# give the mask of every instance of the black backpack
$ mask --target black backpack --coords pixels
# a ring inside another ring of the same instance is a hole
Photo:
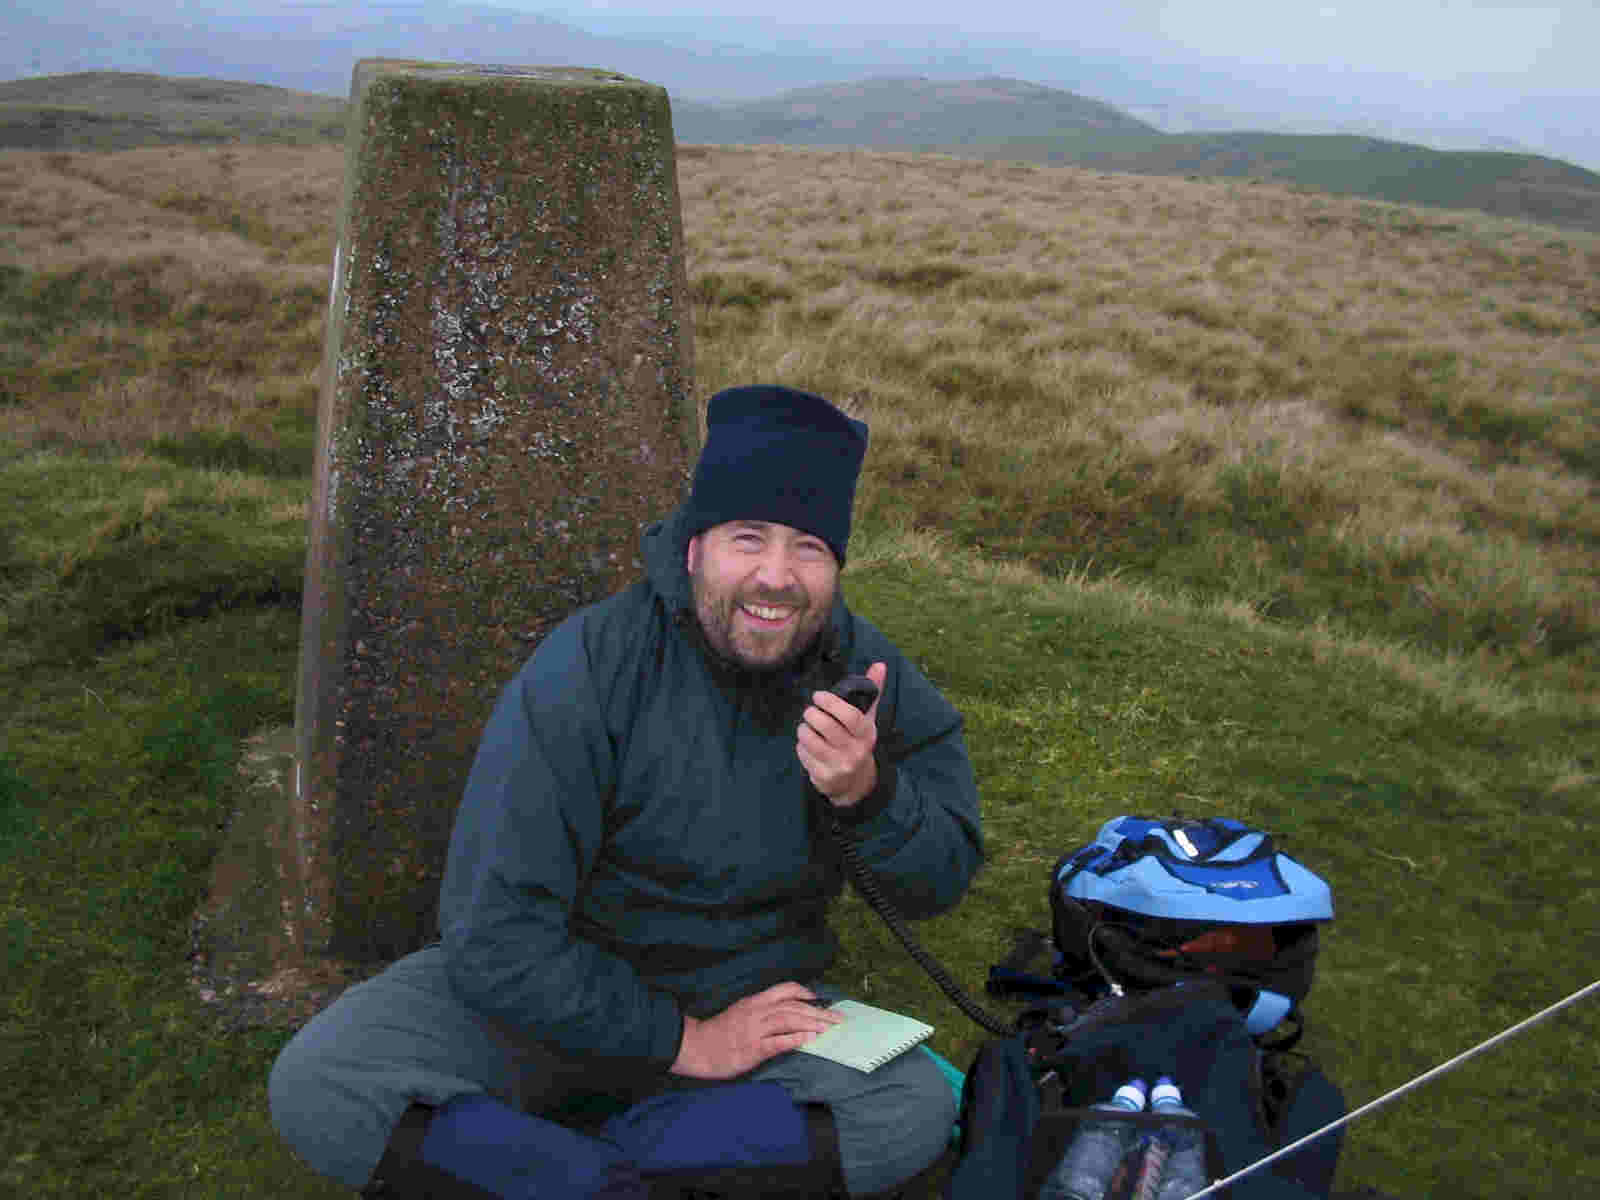
[[[1104,823],[1094,841],[1062,856],[1052,870],[1049,889],[1053,959],[1046,973],[1027,970],[1045,947],[1045,934],[1025,930],[1011,956],[990,970],[990,993],[1031,993],[1043,1001],[1019,1017],[1017,1034],[986,1043],[967,1075],[962,1099],[960,1156],[944,1192],[948,1200],[1032,1200],[1092,1106],[1132,1078],[1172,1077],[1205,1131],[1209,1178],[1222,1178],[1345,1115],[1340,1091],[1296,1046],[1304,1025],[1298,1008],[1311,986],[1319,923],[1332,918],[1331,893],[1321,878],[1276,849],[1270,836],[1234,820],[1122,817]],[[1329,1196],[1342,1137],[1336,1131],[1231,1186],[1226,1193],[1240,1200],[1310,1200]],[[1129,1113],[1118,1119],[1153,1126],[1162,1118]]]
[[[959,1158],[946,1183],[945,1200],[1031,1200],[1063,1154],[1091,1105],[1106,1099],[1129,1078],[1173,1077],[1182,1089],[1185,1105],[1195,1112],[1206,1139],[1209,1179],[1223,1178],[1345,1114],[1344,1098],[1321,1071],[1292,1051],[1277,1052],[1277,1059],[1302,1058],[1292,1078],[1280,1079],[1276,1096],[1264,1065],[1267,1055],[1246,1028],[1243,1015],[1225,985],[1205,980],[1099,1000],[1069,1024],[1036,1021],[1026,1032],[984,1044],[966,1077],[961,1101]],[[1230,1186],[1226,1194],[1236,1200],[1321,1200],[1329,1196],[1342,1137],[1338,1130]],[[1116,1118],[1149,1127],[1163,1120],[1144,1112]]]

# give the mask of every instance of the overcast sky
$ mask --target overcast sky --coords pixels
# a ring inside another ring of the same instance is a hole
[[[26,0],[0,0],[0,77],[90,69],[152,69],[189,74],[256,70],[234,77],[335,92],[343,89],[348,65],[321,63],[340,44],[353,56],[389,53],[408,30],[405,55],[494,56],[496,44],[472,40],[473,28],[499,29],[492,18],[452,15],[460,6],[522,10],[595,34],[673,41],[681,50],[660,78],[648,72],[667,60],[635,55],[641,72],[688,99],[749,99],[803,86],[887,73],[952,78],[999,75],[1063,88],[1105,101],[1169,131],[1237,129],[1360,133],[1452,149],[1528,149],[1600,170],[1600,0],[1094,0],[624,0]],[[154,54],[158,44],[205,41],[214,52],[176,69]],[[532,28],[507,53],[530,55],[563,42]],[[713,52],[706,42],[754,53]],[[296,46],[267,61],[273,44]],[[235,46],[231,60],[215,47]]]
[[[864,36],[892,37],[895,28],[936,29],[951,39],[1044,40],[1071,46],[1147,52],[1157,57],[1256,66],[1327,69],[1393,76],[1423,83],[1474,82],[1542,94],[1600,92],[1600,4],[1595,0],[1536,0],[1532,3],[1485,0],[1115,0],[1077,5],[1054,0],[807,0],[802,4],[780,4],[771,0],[499,0],[503,3],[577,21],[598,31],[709,30],[722,18],[731,40],[744,40],[759,27],[775,39],[803,40],[807,26],[865,27]]]
[[[881,47],[916,73],[995,73],[1060,86],[1106,100],[1167,128],[1291,128],[1300,132],[1359,132],[1451,148],[1528,148],[1600,169],[1600,0],[1101,0],[1093,5],[1062,0],[732,0],[488,0],[536,11],[595,32],[613,34],[671,33],[792,51],[827,45]],[[914,51],[926,50],[926,69],[917,71]]]

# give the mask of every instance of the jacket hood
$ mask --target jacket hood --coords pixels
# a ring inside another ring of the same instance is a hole
[[[687,545],[690,539],[688,506],[686,502],[667,517],[649,525],[641,537],[641,548],[648,582],[664,603],[669,616],[686,609],[692,610],[692,590],[686,566]]]

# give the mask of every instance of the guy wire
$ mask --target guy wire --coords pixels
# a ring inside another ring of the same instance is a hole
[[[1600,980],[1596,980],[1578,991],[1464,1052],[1338,1119],[1189,1196],[1185,1200],[1198,1200],[1211,1195],[1265,1166],[1292,1153],[1321,1136],[1383,1106],[1427,1082],[1444,1074],[1480,1054],[1513,1037],[1600,990]]]

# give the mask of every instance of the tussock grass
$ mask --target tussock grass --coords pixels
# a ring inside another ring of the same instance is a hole
[[[0,268],[0,315],[13,339],[0,350],[8,366],[0,418],[0,434],[129,449],[152,439],[202,429],[247,430],[265,441],[312,420],[325,293],[317,283],[266,276],[223,262],[202,264],[168,253],[111,263],[100,259],[65,271],[32,275]]]
[[[274,450],[296,443],[308,454],[327,289],[327,267],[295,265],[288,254],[304,235],[328,242],[329,231],[309,235],[310,219],[281,235],[265,223],[207,217],[147,200],[172,192],[186,155],[215,166],[232,152],[135,151],[127,175],[105,169],[101,155],[13,154],[0,157],[0,244],[11,243],[12,262],[0,267],[0,436],[127,449],[197,431],[237,431]],[[196,190],[213,207],[226,206],[234,192],[215,186]],[[230,213],[255,212],[256,201],[242,197]],[[253,242],[232,227],[262,238]]]
[[[1091,615],[1097,622],[1130,625],[1156,620],[1174,627],[1206,622],[1230,627],[1260,644],[1303,649],[1318,663],[1341,663],[1353,669],[1371,670],[1395,683],[1425,695],[1444,712],[1459,716],[1507,719],[1536,715],[1562,717],[1586,711],[1569,693],[1553,689],[1516,687],[1468,656],[1427,654],[1393,641],[1350,635],[1323,621],[1292,629],[1263,615],[1260,606],[1232,598],[1200,600],[1191,595],[1128,582],[1119,573],[1072,569],[1051,578],[1022,563],[992,560],[954,544],[944,535],[919,530],[891,529],[855,535],[851,543],[851,569],[864,571],[879,566],[914,567],[965,580],[978,587],[1025,593],[1032,603],[1062,612]],[[1597,779],[1580,769],[1571,774],[1572,787],[1592,785]]]
[[[982,785],[990,860],[967,902],[924,934],[959,979],[976,985],[1018,925],[1041,925],[1049,865],[1116,812],[1224,813],[1273,828],[1333,883],[1340,915],[1325,941],[1307,1044],[1359,1103],[1587,982],[1600,893],[1588,844],[1600,783],[1595,755],[1600,449],[1600,239],[1483,218],[1250,186],[897,154],[685,147],[679,155],[700,392],[763,379],[818,390],[872,423],[846,590],[961,707]],[[265,1115],[264,1074],[286,1033],[225,1029],[185,979],[188,923],[231,808],[246,799],[231,770],[249,733],[290,719],[316,389],[342,151],[332,147],[184,148],[105,154],[0,154],[0,705],[0,1051],[17,1113],[0,1152],[0,1189],[44,1196],[339,1196],[292,1160]],[[1579,1013],[1354,1131],[1344,1178],[1407,1196],[1571,1195],[1595,1190],[1600,1150],[1589,1113],[1596,1017]],[[934,1020],[939,1051],[964,1064],[977,1036],[850,899],[839,982]]]
[[[1594,584],[1600,369],[1600,239],[1469,216],[1433,223],[1397,206],[1208,181],[1157,180],[926,157],[743,148],[692,155],[682,170],[704,392],[757,374],[854,400],[876,431],[863,519],[949,530],[964,544],[1041,568],[1135,569],[1150,582],[1250,604],[1265,616],[1297,623],[1319,619],[1452,654],[1483,653],[1581,686],[1595,666],[1600,599]]]

